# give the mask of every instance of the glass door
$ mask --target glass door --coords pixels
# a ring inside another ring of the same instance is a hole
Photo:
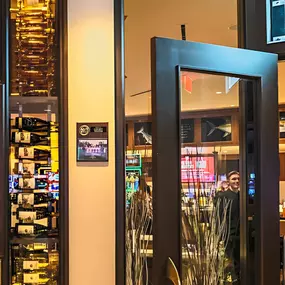
[[[153,195],[152,199],[153,213],[153,246],[152,283],[156,285],[163,284],[183,284],[187,285],[216,284],[279,284],[279,249],[278,178],[279,174],[278,151],[277,55],[204,44],[158,38],[153,38],[152,43],[152,111]]]

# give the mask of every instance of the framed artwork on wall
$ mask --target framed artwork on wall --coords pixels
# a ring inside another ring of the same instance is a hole
[[[201,138],[202,142],[225,142],[232,141],[232,120],[231,116],[227,116],[223,117],[218,117],[202,118],[201,121]]]
[[[150,122],[135,122],[134,125],[134,142],[135,146],[141,146],[148,145],[152,145],[152,123]]]

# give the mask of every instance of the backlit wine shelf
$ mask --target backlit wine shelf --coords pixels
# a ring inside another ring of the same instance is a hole
[[[10,128],[10,165],[9,186],[11,215],[10,220],[10,280],[9,284],[20,285],[36,284],[60,285],[59,270],[59,261],[60,237],[59,221],[60,215],[59,208],[60,191],[59,172],[58,135],[58,101],[56,89],[55,74],[56,63],[55,52],[55,2],[48,0],[16,0],[16,6],[11,8],[11,27],[12,43],[11,52],[12,56],[11,65]],[[10,3],[13,7],[14,0]]]

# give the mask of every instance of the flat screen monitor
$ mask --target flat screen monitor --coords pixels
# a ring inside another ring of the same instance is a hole
[[[267,34],[267,44],[272,44],[276,43],[285,42],[285,0],[267,0],[266,5],[266,12]]]
[[[181,158],[181,179],[182,183],[197,182],[211,182],[211,183],[215,182],[215,171],[214,156],[198,156],[182,155]]]

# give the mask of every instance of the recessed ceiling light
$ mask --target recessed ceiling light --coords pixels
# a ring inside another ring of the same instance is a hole
[[[223,92],[220,91],[216,92],[216,94],[223,94],[221,93]]]

